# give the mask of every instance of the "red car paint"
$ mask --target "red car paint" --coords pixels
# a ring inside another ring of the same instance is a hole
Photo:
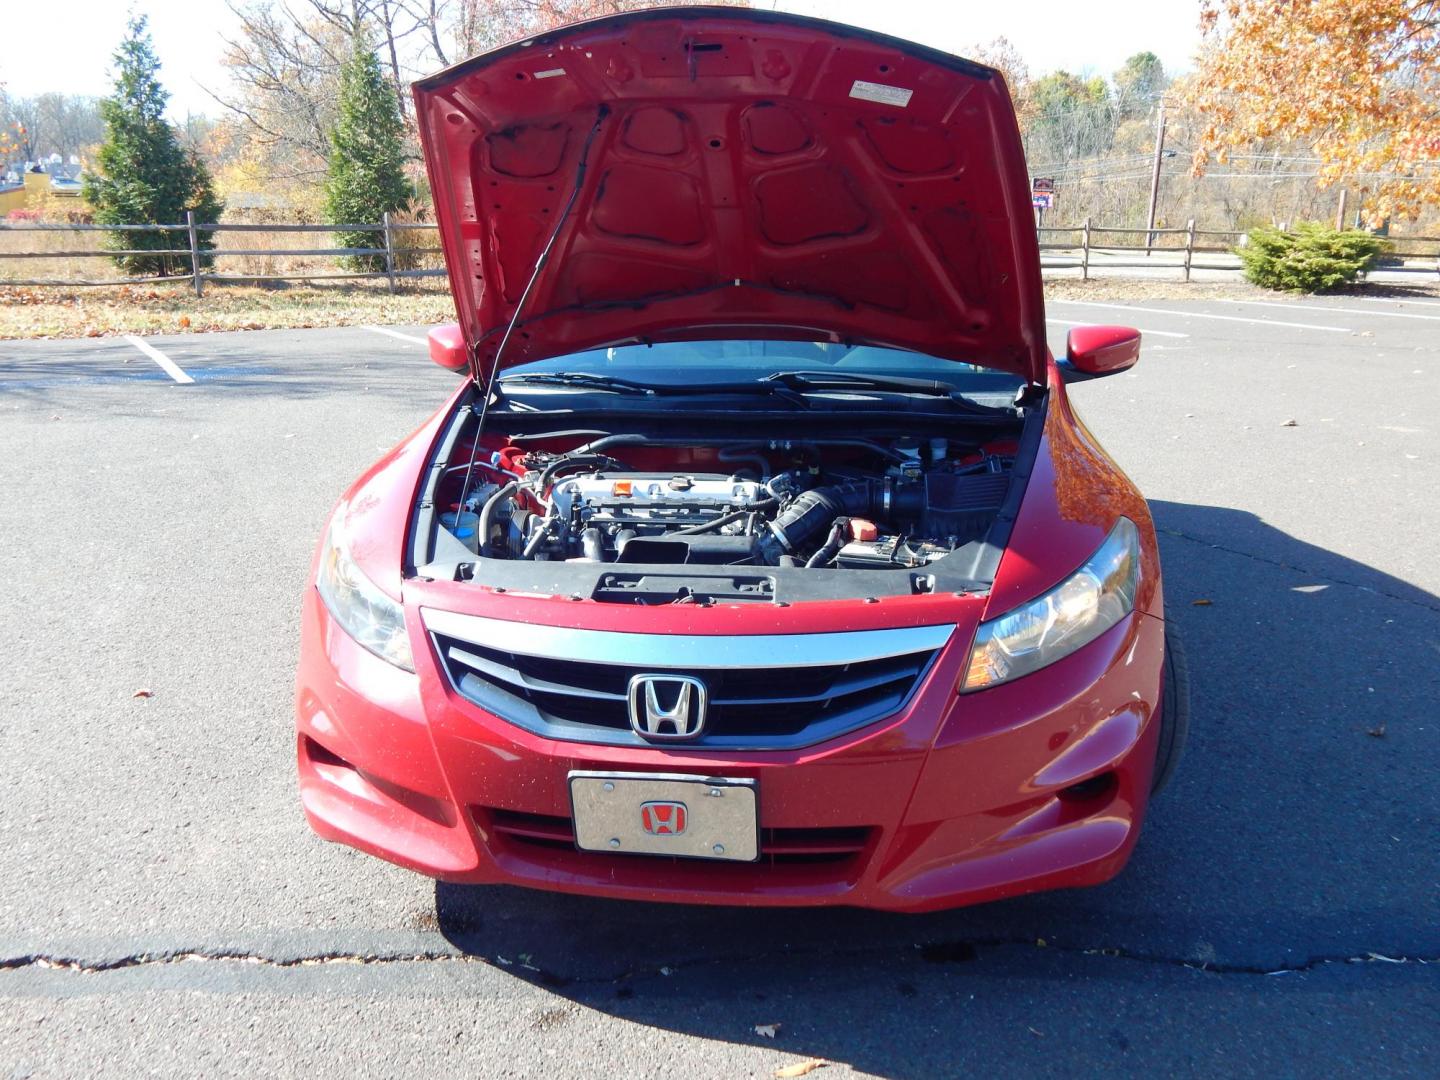
[[[736,193],[756,181],[737,151],[736,111],[787,88],[824,86],[866,77],[940,88],[949,111],[927,106],[926,125],[949,124],[988,153],[971,157],[983,180],[973,196],[993,275],[973,323],[952,330],[958,280],[918,235],[913,211],[864,182],[868,208],[886,218],[873,239],[835,244],[836,261],[853,275],[888,249],[916,270],[887,321],[865,304],[839,315],[833,303],[750,288],[697,292],[643,309],[566,310],[586,278],[561,270],[541,283],[514,363],[609,341],[674,334],[701,318],[714,336],[783,336],[816,325],[888,344],[974,358],[1027,375],[1050,393],[1044,432],[1015,526],[990,592],[766,605],[631,606],[500,591],[481,584],[405,577],[407,537],[426,462],[464,387],[422,427],[361,477],[339,506],[355,562],[382,591],[403,602],[417,672],[403,671],[365,650],[337,627],[313,586],[305,592],[297,692],[297,743],[302,807],[317,833],[433,877],[457,882],[509,884],[604,896],[697,903],[860,906],[916,912],[1110,879],[1126,864],[1144,819],[1160,724],[1164,631],[1157,546],[1146,502],[1070,410],[1061,373],[1044,349],[1037,252],[1024,193],[1024,169],[1003,84],[995,79],[958,91],[955,70],[920,48],[790,16],[725,9],[648,13],[582,24],[429,79],[416,90],[464,339],[477,347],[477,372],[519,298],[519,268],[534,260],[547,230],[538,202],[519,202],[515,237],[474,205],[482,186],[456,192],[467,171],[444,166],[466,124],[518,111],[509,95],[537,71],[563,66],[580,86],[622,88],[628,100],[665,102],[703,120],[696,83],[722,81],[719,135],[732,150],[684,163],[679,173]],[[861,729],[799,750],[724,754],[672,745],[637,749],[547,740],[490,715],[453,691],[420,619],[427,608],[526,624],[673,635],[799,634],[951,624],[955,630],[903,711]],[[752,864],[582,852],[572,845],[567,774],[577,769],[717,775],[758,781],[762,859]],[[1122,514],[1138,525],[1143,558],[1136,609],[1096,640],[1038,672],[976,693],[958,694],[977,625],[1045,592],[1086,561]],[[617,288],[647,287],[640,239],[596,238],[592,199],[562,236],[563,262],[589,252],[611,267],[639,259]],[[703,226],[699,267],[756,225],[735,199],[728,225]],[[743,279],[776,281],[782,254],[760,243]],[[554,77],[558,117],[582,114],[593,102]],[[854,140],[855,115],[843,111],[830,122],[836,141]],[[659,260],[673,269],[690,256],[663,248]],[[498,195],[514,206],[524,184]],[[795,263],[813,269],[811,247]],[[698,53],[686,42],[723,45]]]

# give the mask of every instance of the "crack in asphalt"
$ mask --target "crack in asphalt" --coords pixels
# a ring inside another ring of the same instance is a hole
[[[0,958],[0,971],[34,968],[97,974],[137,968],[167,966],[204,962],[215,963],[242,963],[280,969],[343,964],[360,965],[444,961],[473,962],[490,962],[484,957],[446,951],[392,953],[392,954],[331,952],[299,957],[273,957],[241,951],[223,950],[184,949],[171,951],[147,952],[95,961],[55,954],[31,954]]]
[[[1174,529],[1163,528],[1157,525],[1156,529],[1160,535],[1181,539],[1222,552],[1239,556],[1277,568],[1322,580],[1336,585],[1352,588],[1414,606],[1430,612],[1440,613],[1440,601],[1432,603],[1340,578],[1305,567],[1294,565],[1244,550],[1235,548]]]
[[[101,974],[130,969],[164,967],[196,963],[242,963],[277,969],[348,965],[370,966],[421,963],[480,964],[509,972],[551,988],[590,985],[608,985],[672,976],[680,971],[751,963],[773,959],[823,955],[858,959],[897,951],[892,947],[785,951],[698,958],[623,970],[613,975],[565,976],[518,959],[444,950],[386,953],[330,952],[298,957],[273,957],[242,951],[192,949],[139,953],[95,962],[56,954],[29,954],[0,958],[0,971],[59,970],[83,974]],[[981,949],[1024,949],[1073,956],[1092,956],[1180,968],[1214,975],[1275,976],[1304,973],[1339,964],[1420,965],[1440,964],[1440,955],[1388,954],[1372,951],[1355,954],[1320,954],[1296,963],[1277,966],[1201,961],[1119,948],[1053,944],[1031,939],[979,939],[914,944],[908,948],[926,962],[938,965],[978,961]]]

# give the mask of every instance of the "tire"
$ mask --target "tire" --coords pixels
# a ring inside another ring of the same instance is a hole
[[[1151,794],[1159,793],[1170,780],[1180,760],[1189,730],[1191,701],[1189,668],[1183,644],[1173,623],[1167,621],[1165,631],[1164,683],[1162,701],[1161,727],[1153,776]]]

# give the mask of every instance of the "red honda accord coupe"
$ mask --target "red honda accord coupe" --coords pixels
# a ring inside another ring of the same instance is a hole
[[[929,910],[1112,878],[1129,859],[1151,795],[1176,766],[1189,710],[1183,660],[1164,618],[1156,537],[1145,501],[1070,409],[1065,380],[1123,371],[1138,357],[1139,333],[1115,326],[1073,331],[1063,362],[1047,353],[1039,260],[1021,144],[1006,85],[997,71],[921,46],[834,24],[750,9],[670,8],[599,19],[500,48],[416,84],[416,106],[459,323],[431,333],[433,359],[465,375],[439,412],[356,481],[331,515],[304,600],[296,715],[301,803],[316,832],[435,878],[661,901]]]

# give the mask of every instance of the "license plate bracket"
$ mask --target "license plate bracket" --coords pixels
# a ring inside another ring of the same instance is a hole
[[[642,854],[725,861],[753,862],[759,859],[758,784],[754,779],[694,775],[576,770],[568,774],[576,845],[580,850],[618,854]]]

